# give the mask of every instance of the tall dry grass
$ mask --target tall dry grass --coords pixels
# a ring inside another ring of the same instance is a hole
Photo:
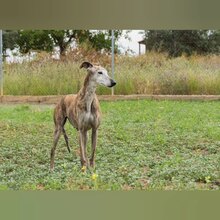
[[[211,56],[196,56],[186,57],[184,56],[170,59],[165,54],[150,53],[136,57],[122,56],[116,56],[115,77],[117,84],[115,88],[115,94],[201,94],[220,94],[220,56],[213,55]],[[51,95],[76,93],[82,85],[86,72],[78,68],[83,60],[88,60],[94,62],[98,62],[110,71],[111,56],[107,55],[101,55],[92,51],[88,54],[79,53],[75,52],[68,55],[66,59],[62,61],[53,60],[47,55],[41,55],[35,60],[31,62],[24,62],[21,64],[16,63],[10,64],[4,64],[5,73],[4,80],[4,94],[9,95]],[[111,92],[108,88],[98,87],[98,94],[110,94]]]

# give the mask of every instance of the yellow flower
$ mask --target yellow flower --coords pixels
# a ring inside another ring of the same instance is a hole
[[[86,166],[82,166],[81,170],[84,172],[85,170],[86,172]]]
[[[211,181],[211,177],[210,176],[206,176],[205,179],[206,183],[210,183]]]
[[[95,173],[93,173],[91,177],[93,181],[94,179],[94,182],[97,178],[99,176]]]

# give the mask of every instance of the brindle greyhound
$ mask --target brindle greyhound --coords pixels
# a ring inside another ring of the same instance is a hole
[[[69,142],[64,127],[67,119],[79,132],[80,151],[81,165],[87,167],[88,165],[86,152],[87,136],[87,131],[92,129],[92,151],[90,161],[90,166],[94,168],[95,162],[95,155],[97,139],[97,130],[100,124],[100,117],[101,115],[99,102],[95,93],[97,85],[101,84],[108,87],[112,87],[116,85],[115,81],[109,77],[106,69],[100,66],[94,65],[88,62],[83,62],[80,67],[87,69],[88,73],[85,79],[83,87],[80,90],[77,95],[68,95],[62,98],[59,102],[55,108],[54,113],[54,120],[55,126],[54,139],[53,146],[51,150],[51,154],[50,169],[53,170],[54,168],[54,162],[55,150],[59,139],[62,132],[64,136],[68,151],[70,152]]]

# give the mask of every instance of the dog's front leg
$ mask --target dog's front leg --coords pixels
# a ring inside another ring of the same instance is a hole
[[[87,132],[88,131],[80,130],[80,150],[81,164],[83,168],[84,166],[87,167],[87,159],[86,152],[87,136]]]
[[[92,130],[92,151],[90,161],[90,166],[93,167],[95,166],[95,155],[97,140],[97,129],[95,128],[93,129]]]

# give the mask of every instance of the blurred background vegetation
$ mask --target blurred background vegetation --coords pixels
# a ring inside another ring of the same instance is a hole
[[[87,45],[87,47],[95,49],[97,51],[109,52],[111,49],[111,30],[16,30],[5,30],[3,33],[3,51],[5,56],[8,48],[12,50],[18,48],[20,53],[25,54],[31,51],[45,51],[50,53],[54,51],[54,47],[58,47],[61,56],[65,56],[73,44],[77,45],[79,47]],[[198,54],[220,54],[220,30],[148,30],[142,32],[143,38],[143,43],[145,43],[147,51],[165,52],[174,57],[183,55],[183,53],[187,55]],[[116,30],[114,31],[116,46],[115,53],[120,53],[117,43],[123,32],[122,30]],[[125,34],[125,36],[129,36]]]
[[[118,42],[121,37],[129,38],[129,31],[115,30],[115,78],[117,81],[117,87],[115,87],[115,94],[220,94],[220,30],[147,30],[142,32],[143,39],[142,42],[146,48],[146,53],[139,56],[132,56],[127,53],[123,54],[120,50]],[[23,58],[18,62],[4,62],[4,95],[51,95],[75,93],[80,89],[86,72],[79,70],[80,63],[85,60],[103,65],[110,71],[111,67],[111,30],[5,30],[3,33],[3,56],[5,61],[9,50],[13,51],[13,55]],[[98,94],[110,94],[111,91],[102,87],[98,87]]]

